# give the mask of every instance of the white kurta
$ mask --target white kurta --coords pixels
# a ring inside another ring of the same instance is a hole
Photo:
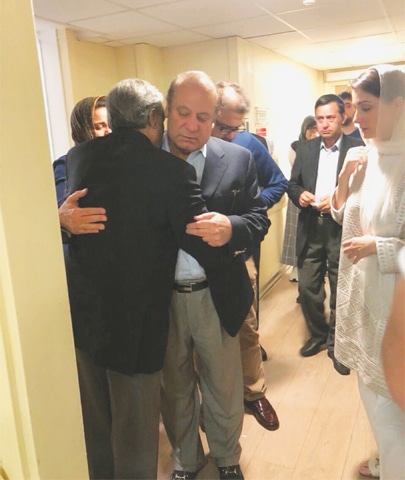
[[[356,174],[351,184],[346,204],[338,211],[332,207],[332,214],[336,221],[343,224],[342,241],[369,234],[376,237],[377,255],[372,255],[364,258],[355,265],[341,251],[337,292],[335,354],[338,360],[356,372],[365,384],[380,394],[391,397],[384,378],[381,356],[381,345],[392,301],[395,282],[395,275],[398,271],[397,254],[405,239],[405,154],[384,156],[379,159],[376,149],[371,149],[368,153],[368,161],[367,168]],[[377,198],[392,198],[390,207],[386,210],[381,209]],[[365,207],[372,212],[370,223],[366,228],[362,212]],[[390,175],[396,175],[396,179],[390,179]]]

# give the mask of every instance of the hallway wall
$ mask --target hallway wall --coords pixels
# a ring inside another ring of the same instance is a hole
[[[11,479],[40,480],[86,479],[87,471],[75,362],[54,186],[48,146],[47,131],[31,5],[30,0],[2,0],[0,6],[0,244],[0,468]]]

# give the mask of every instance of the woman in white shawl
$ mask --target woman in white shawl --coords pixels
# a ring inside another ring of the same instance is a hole
[[[354,103],[357,111],[354,120],[358,124],[366,146],[349,150],[340,174],[338,184],[332,199],[332,214],[335,220],[343,225],[337,294],[335,355],[340,362],[357,372],[361,397],[375,436],[380,456],[380,478],[385,479],[405,479],[405,414],[393,400],[385,380],[381,356],[381,345],[392,302],[396,275],[398,271],[397,253],[405,241],[405,73],[394,66],[381,65],[368,68],[352,84]]]

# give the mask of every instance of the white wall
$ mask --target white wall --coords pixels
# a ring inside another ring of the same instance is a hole
[[[67,152],[71,145],[69,131],[67,121],[68,116],[66,111],[62,79],[56,30],[57,26],[39,19],[37,19],[35,25],[37,40],[39,60],[43,90],[48,131],[48,137],[51,159],[54,160]]]

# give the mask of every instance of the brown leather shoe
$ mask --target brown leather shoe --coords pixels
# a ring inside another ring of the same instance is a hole
[[[247,412],[253,414],[256,419],[261,426],[268,430],[273,431],[279,429],[279,421],[276,412],[266,397],[253,401],[244,401],[245,409],[246,407]]]

